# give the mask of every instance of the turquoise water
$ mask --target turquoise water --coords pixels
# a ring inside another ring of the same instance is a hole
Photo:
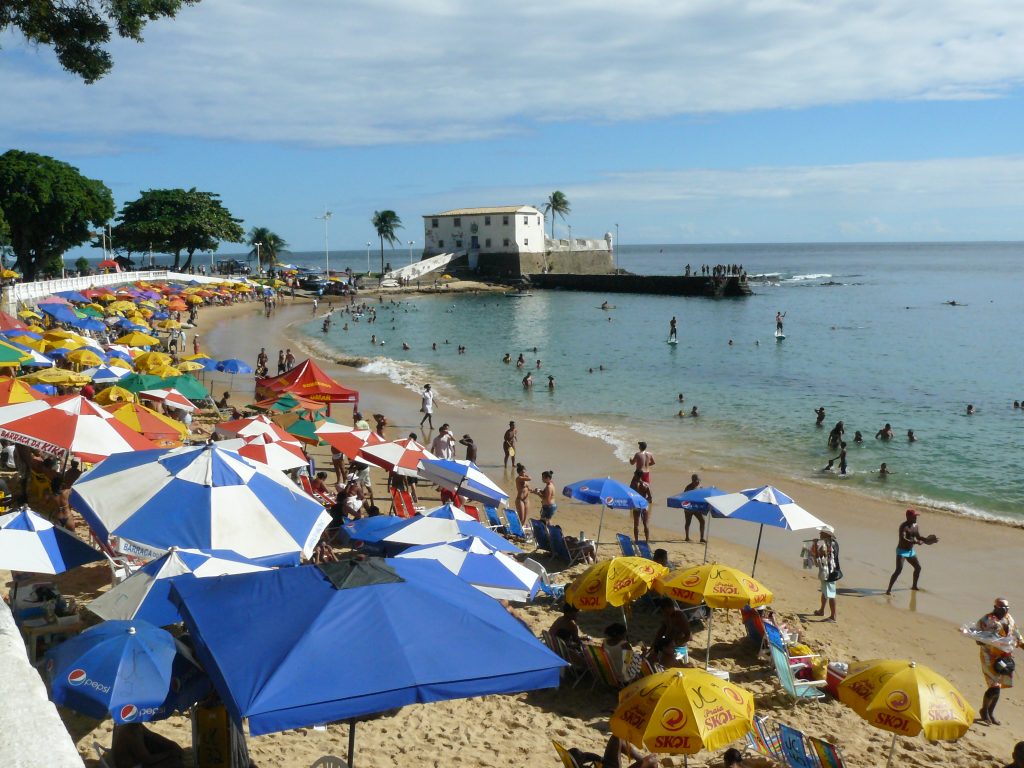
[[[688,264],[742,263],[749,273],[781,273],[779,285],[756,285],[752,298],[722,300],[541,291],[521,301],[490,295],[421,299],[379,311],[377,324],[351,323],[346,333],[340,316],[325,339],[316,320],[303,329],[312,337],[348,354],[378,358],[368,367],[414,387],[432,379],[443,397],[499,402],[513,414],[563,418],[628,450],[627,434],[646,434],[656,454],[680,445],[699,454],[702,465],[728,466],[731,459],[764,463],[794,475],[815,476],[832,452],[826,449],[827,430],[840,418],[845,422],[852,476],[840,482],[867,491],[969,512],[1024,516],[1024,410],[1012,408],[1013,399],[1024,399],[1024,279],[1019,275],[1023,244],[872,244],[850,245],[646,246],[621,249],[620,265],[638,273],[679,273]],[[500,363],[505,352],[525,356],[534,372],[536,390],[523,391],[521,369]],[[698,406],[701,418],[677,418],[679,392],[685,393],[685,407]],[[774,341],[774,315],[785,310],[786,341]],[[331,268],[350,262],[358,269],[366,254],[337,254]],[[872,436],[886,422],[892,423],[897,438],[885,444]],[[679,345],[665,344],[672,315],[679,321]],[[814,428],[816,407],[827,408],[826,429]],[[882,482],[876,472],[883,460],[894,474]],[[611,313],[598,309],[605,298],[617,306]],[[545,389],[548,374],[556,376],[555,392]],[[852,443],[855,429],[864,433],[864,444]],[[919,442],[907,443],[906,430],[914,429]],[[371,347],[371,332],[387,345]],[[978,410],[974,416],[964,415],[968,402]]]

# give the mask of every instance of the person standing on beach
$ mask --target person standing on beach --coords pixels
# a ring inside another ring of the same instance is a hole
[[[918,522],[919,513],[913,509],[907,509],[906,514],[906,521],[899,526],[896,568],[890,579],[885,595],[890,595],[893,587],[902,570],[904,559],[911,564],[913,571],[912,590],[919,590],[918,583],[921,570],[921,566],[917,558],[915,545],[920,544],[930,545],[938,542],[938,537],[933,534],[926,537],[922,536],[918,528]]]
[[[976,623],[976,629],[980,632],[991,633],[995,638],[1003,640],[998,645],[979,642],[981,667],[987,687],[979,714],[978,721],[995,725],[1001,724],[995,717],[995,708],[999,700],[1002,688],[1012,688],[1014,667],[1012,655],[1016,648],[1024,647],[1024,638],[1016,627],[1013,617],[1009,614],[1009,602],[1004,598],[996,598],[993,609]],[[1016,760],[1018,750],[1015,749],[1014,755]]]
[[[432,416],[434,405],[434,394],[429,383],[423,387],[421,398],[421,405],[420,412],[424,414],[419,426],[423,427],[424,422],[428,423],[430,429],[433,429]]]
[[[684,531],[685,541],[691,541],[689,533],[691,522],[694,517],[698,519],[700,534],[700,543],[705,543],[705,513],[694,509],[692,504],[684,509],[685,518],[684,527]],[[694,473],[691,477],[691,482],[684,489],[684,493],[700,488],[701,482],[698,474]]]
[[[647,449],[647,443],[643,441],[638,441],[638,450],[630,460],[630,464],[639,472],[644,483],[650,486],[650,468],[656,464],[653,456]]]
[[[446,423],[441,426],[438,434],[434,439],[431,446],[431,452],[440,459],[453,460],[455,455],[455,440],[451,433],[450,426]]]
[[[516,512],[519,517],[521,524],[525,526],[529,513],[529,496],[530,492],[529,483],[532,479],[527,473],[525,467],[521,462],[516,465],[515,489],[516,487],[515,506]]]
[[[826,601],[830,611],[829,622],[836,622],[836,584],[839,578],[833,578],[841,574],[839,567],[839,546],[834,535],[834,529],[830,526],[826,525],[819,528],[819,539],[813,544],[812,555],[818,568],[821,596],[821,604],[819,609],[813,613],[817,616],[824,616]]]
[[[469,434],[465,434],[459,441],[460,444],[466,447],[465,459],[475,464],[477,461],[477,456],[478,452],[477,447],[473,439]]]
[[[267,368],[269,363],[269,359],[264,347],[261,347],[259,355],[257,357],[257,368]]]
[[[644,509],[633,508],[632,512],[634,536],[634,541],[639,541],[639,525],[642,519],[644,531],[644,539],[649,545],[649,526],[651,507],[653,503],[653,498],[650,487],[643,479],[641,469],[636,469],[629,487],[636,492],[647,501],[647,505]]]
[[[504,467],[507,469],[510,459],[514,462],[516,455],[516,447],[518,436],[516,426],[514,421],[510,421],[508,429],[504,432],[503,441]]]
[[[673,316],[670,321],[669,334],[669,341],[677,341],[677,321],[675,316]]]
[[[549,526],[551,521],[557,510],[557,505],[555,502],[555,487],[553,483],[553,470],[547,470],[542,473],[543,486],[535,491],[541,500],[541,519],[545,526]]]

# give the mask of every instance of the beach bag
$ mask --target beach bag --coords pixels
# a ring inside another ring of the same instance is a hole
[[[827,575],[826,581],[831,582],[835,582],[841,580],[843,577],[843,573],[840,565],[839,554],[839,546],[837,541],[833,541],[833,553],[835,562],[835,566]]]
[[[1015,660],[1010,656],[1004,656],[997,659],[993,662],[993,669],[997,674],[1004,675],[1012,675],[1015,670]]]

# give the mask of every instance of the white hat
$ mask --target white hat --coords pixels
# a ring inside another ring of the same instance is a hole
[[[817,528],[818,533],[825,533],[829,535],[829,536],[833,536],[835,532],[835,528],[831,526],[826,524]]]

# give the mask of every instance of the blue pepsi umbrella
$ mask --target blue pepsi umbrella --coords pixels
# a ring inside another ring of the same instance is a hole
[[[185,710],[203,695],[203,676],[187,650],[167,632],[143,621],[108,621],[92,627],[47,652],[45,668],[51,683],[51,701],[97,719],[112,716],[116,724],[156,720],[168,717],[176,710]]]
[[[422,558],[438,562],[454,574],[485,594],[497,599],[527,602],[533,598],[540,583],[540,576],[477,537],[468,537],[454,542],[410,547],[397,555],[398,559]]]
[[[644,509],[648,508],[648,502],[638,493],[619,481],[607,477],[584,480],[563,487],[563,496],[591,504],[598,504],[602,506],[597,537],[596,546],[600,545],[602,527],[605,508],[622,509]]]
[[[410,546],[442,543],[456,541],[469,536],[478,537],[497,550],[504,552],[521,552],[517,547],[467,514],[449,504],[445,504],[425,515],[419,515],[409,518],[381,516],[358,519],[342,526],[342,534],[350,540],[379,545],[385,552],[394,553]]]
[[[19,510],[0,516],[0,569],[23,572],[56,575],[83,564],[104,559],[103,555],[67,530],[56,526],[27,507],[23,507]]]
[[[228,359],[219,362],[216,367],[217,371],[225,372],[233,375],[238,374],[243,374],[252,373],[253,369],[244,361],[237,359]]]
[[[74,312],[67,304],[59,303],[39,303],[38,309],[58,321],[65,323],[72,324],[80,320]]]
[[[373,558],[176,583],[172,589],[196,647],[196,652],[235,722],[248,718],[250,734],[256,735],[361,717],[410,704],[555,687],[564,663],[497,602],[471,587],[437,563],[425,560],[382,560]],[[345,656],[351,663],[319,663],[337,655],[339,638],[344,638]],[[349,766],[353,765],[354,722],[349,732]],[[249,652],[239,653],[239,633],[243,627]]]
[[[700,514],[711,513],[711,517],[720,516],[708,503],[709,498],[726,494],[716,487],[712,486],[684,492],[668,497],[667,502],[668,507],[694,511]],[[707,530],[704,540],[705,545],[704,562],[707,562],[707,558],[710,530],[710,518],[707,523]]]

